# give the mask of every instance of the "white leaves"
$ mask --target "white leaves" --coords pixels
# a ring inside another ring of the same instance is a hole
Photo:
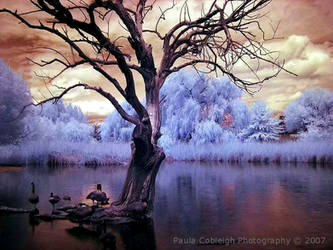
[[[241,140],[249,142],[260,142],[275,141],[279,140],[279,134],[281,130],[278,119],[272,118],[272,113],[267,107],[265,103],[259,101],[254,104],[251,108],[250,112],[251,116],[250,117],[250,123],[248,127],[242,130],[239,136]]]
[[[161,95],[164,99],[162,105],[162,135],[160,145],[166,145],[167,143],[188,142],[198,144],[209,142],[220,142],[223,134],[231,129],[234,130],[240,130],[237,126],[245,126],[248,119],[236,118],[237,122],[230,127],[223,128],[223,121],[226,115],[236,116],[240,115],[248,115],[246,106],[239,107],[240,103],[239,99],[242,93],[239,89],[226,78],[211,78],[203,74],[198,74],[194,71],[182,70],[171,75],[167,80],[161,90]],[[227,136],[227,139],[232,138]]]
[[[221,142],[223,131],[220,125],[219,126],[216,122],[209,120],[205,121],[203,121],[197,124],[195,128],[195,132],[191,141],[195,144],[217,143]]]
[[[301,133],[301,138],[317,138],[319,139],[323,137],[328,136],[328,131],[333,131],[333,93],[327,90],[319,88],[314,89],[305,91],[303,95],[296,101],[289,104],[285,111],[285,117],[286,127],[289,132],[297,132]]]
[[[60,99],[58,102],[54,104],[50,102],[45,104],[41,106],[36,107],[36,115],[39,119],[38,125],[35,129],[39,132],[35,133],[35,140],[59,140],[65,142],[88,142],[92,140],[93,131],[93,127],[89,124],[87,119],[79,108],[71,106],[72,105],[65,106]]]
[[[0,144],[9,144],[18,143],[25,135],[27,119],[31,114],[31,109],[26,109],[22,112],[25,105],[31,104],[31,98],[30,93],[27,86],[22,78],[15,73],[0,59],[0,132]]]
[[[102,140],[106,142],[115,141],[119,141],[126,142],[130,141],[133,129],[134,129],[134,125],[124,120],[117,111],[113,111],[105,120],[103,124],[101,126],[101,134]],[[125,111],[129,114],[133,116],[135,115],[135,111],[134,110],[128,103],[124,103],[122,106]]]

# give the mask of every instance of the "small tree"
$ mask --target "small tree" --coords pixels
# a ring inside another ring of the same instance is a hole
[[[146,28],[145,18],[153,8],[153,4],[148,4],[146,0],[138,0],[130,6],[121,0],[97,0],[87,3],[83,1],[37,0],[30,0],[34,10],[26,13],[4,9],[0,10],[13,16],[29,28],[48,32],[56,36],[70,47],[70,53],[66,55],[57,50],[59,57],[49,61],[44,60],[38,65],[45,66],[55,63],[65,66],[53,79],[66,70],[80,65],[87,64],[107,79],[130,105],[135,110],[136,116],[131,115],[122,108],[114,94],[86,83],[78,83],[64,89],[62,93],[39,103],[43,103],[49,100],[58,100],[74,88],[82,87],[96,92],[110,101],[122,118],[135,126],[132,136],[132,154],[127,175],[122,193],[118,202],[114,203],[110,213],[126,216],[138,214],[151,215],[153,205],[155,180],[159,167],[165,156],[162,149],[156,145],[161,135],[160,131],[161,125],[160,103],[159,92],[169,74],[186,67],[204,65],[208,72],[219,71],[230,77],[233,83],[251,92],[250,87],[276,76],[282,68],[274,59],[270,60],[271,52],[266,49],[261,42],[266,38],[257,41],[255,31],[264,31],[260,25],[261,10],[269,4],[270,0],[219,1],[213,0],[206,9],[202,9],[200,17],[196,18],[191,17],[186,0],[182,6],[179,21],[164,34],[159,30],[159,25],[167,17],[167,12],[175,6],[174,1],[170,8],[163,10],[153,29]],[[152,45],[147,42],[147,34],[153,34],[160,40],[162,47],[162,54],[159,66],[157,68],[153,52]],[[233,73],[232,67],[238,62],[243,62],[255,76],[254,81],[243,79]],[[137,72],[144,80],[146,106],[141,104],[136,93],[133,71]],[[256,68],[261,62],[268,63],[276,67],[276,71],[270,76],[262,78],[256,75]],[[124,89],[119,81],[109,68],[118,68],[123,75],[126,87]],[[114,31],[118,20],[127,35],[118,37]],[[42,14],[47,17],[45,22],[35,14]],[[27,18],[35,15],[38,21],[33,23],[34,18]],[[135,54],[135,59],[130,55],[131,51]]]
[[[279,120],[272,118],[272,114],[270,110],[269,110],[264,102],[256,102],[251,108],[250,113],[251,111],[251,116],[249,126],[243,130],[240,134],[240,138],[244,141],[253,142],[260,142],[275,141],[279,140],[279,136],[281,129],[279,125]]]

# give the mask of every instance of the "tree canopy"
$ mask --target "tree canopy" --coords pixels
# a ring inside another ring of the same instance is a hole
[[[264,41],[274,39],[276,30],[273,28],[273,37],[267,38],[260,22],[266,17],[262,10],[269,4],[271,0],[217,1],[212,1],[202,8],[200,16],[192,17],[187,1],[183,2],[179,15],[179,22],[172,26],[165,32],[161,32],[161,26],[166,22],[168,12],[175,8],[176,2],[170,3],[170,8],[160,9],[160,15],[152,29],[145,21],[158,3],[144,0],[138,0],[134,5],[121,0],[98,0],[87,2],[83,1],[31,0],[32,10],[25,13],[6,9],[0,10],[13,16],[29,28],[51,33],[60,39],[64,44],[69,45],[69,50],[65,52],[58,49],[49,47],[44,49],[54,53],[54,58],[35,63],[42,67],[46,67],[55,64],[62,66],[61,70],[56,74],[49,77],[51,82],[65,71],[85,64],[89,65],[111,83],[120,96],[125,99],[135,111],[136,116],[128,114],[119,103],[115,94],[90,84],[81,82],[65,88],[60,88],[61,93],[40,102],[59,99],[73,89],[80,87],[97,92],[110,101],[123,119],[136,125],[143,125],[144,121],[149,121],[152,128],[152,141],[155,145],[160,135],[159,91],[168,76],[172,73],[189,66],[209,72],[220,72],[230,78],[234,84],[251,93],[252,87],[265,81],[277,75],[283,68],[283,62],[276,60],[275,52],[270,51],[264,47]],[[136,92],[134,72],[139,74],[144,81],[146,106],[142,105],[139,100]],[[147,37],[155,36],[162,45],[162,54],[159,66],[156,66],[156,59],[153,52],[153,44],[149,43]],[[234,65],[242,63],[254,77],[248,78],[242,78],[233,71]],[[259,76],[256,71],[261,64],[273,66],[272,74],[264,76]],[[122,73],[125,85],[125,89],[121,80],[113,74],[112,68],[116,68]],[[119,29],[123,31],[124,35],[118,33]],[[44,15],[42,19],[40,14]]]

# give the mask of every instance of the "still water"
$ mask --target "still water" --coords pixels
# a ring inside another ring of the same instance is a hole
[[[116,236],[116,245],[114,249],[155,249],[159,250],[180,249],[333,249],[333,167],[324,168],[304,165],[268,166],[185,163],[163,163],[157,178],[154,220],[150,224],[107,229]],[[111,201],[116,199],[120,193],[126,173],[125,167],[102,167],[98,168],[76,167],[0,167],[0,204],[12,207],[31,208],[27,200],[31,192],[31,181],[35,182],[40,201],[38,207],[41,213],[51,212],[51,206],[48,199],[51,191],[60,196],[68,195],[72,197],[71,203],[88,202],[85,198],[88,193],[95,189],[95,183],[101,183],[105,192],[109,195]],[[12,214],[10,215],[0,215],[0,250],[92,250],[105,248],[96,236],[77,232],[78,226],[68,221],[41,222],[34,226],[26,214]],[[91,225],[85,227],[91,230]]]

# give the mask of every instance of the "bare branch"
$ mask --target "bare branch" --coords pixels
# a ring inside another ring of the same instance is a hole
[[[129,115],[121,106],[115,98],[109,93],[105,91],[101,88],[94,87],[84,83],[79,83],[64,89],[60,94],[56,96],[51,96],[53,97],[45,99],[42,101],[37,103],[29,104],[24,107],[24,109],[29,106],[33,105],[34,106],[39,106],[51,101],[53,101],[53,103],[57,103],[62,97],[72,90],[79,87],[83,87],[85,89],[92,90],[100,94],[110,101],[111,103],[119,113],[122,117],[124,119],[134,124],[138,125],[141,122],[136,118],[134,117]]]

